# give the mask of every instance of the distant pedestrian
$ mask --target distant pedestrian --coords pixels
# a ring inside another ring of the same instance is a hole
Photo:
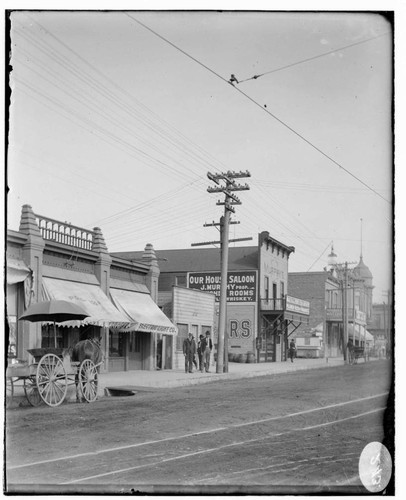
[[[196,344],[193,338],[193,337],[192,333],[189,333],[188,338],[184,340],[183,345],[183,353],[185,357],[185,372],[188,373],[192,373],[193,371],[193,364],[194,358],[196,351]]]
[[[292,339],[289,346],[289,359],[290,357],[292,364],[293,362],[293,358],[296,357],[296,346],[294,340]]]
[[[352,339],[349,339],[347,343],[347,347],[349,355],[349,363],[352,364],[354,360],[354,347]]]
[[[204,336],[201,334],[200,333],[197,349],[198,356],[199,362],[199,368],[202,373],[203,371],[203,352],[202,348],[205,349],[206,343]]]
[[[212,341],[210,337],[210,333],[211,332],[207,331],[206,336],[204,340],[205,342],[203,354],[203,361],[206,373],[207,372],[209,372],[211,351],[212,351],[213,346]]]
[[[194,354],[193,357],[193,363],[195,367],[196,371],[198,368],[197,360],[196,358],[196,354]],[[194,341],[196,346],[196,343],[194,337],[191,338],[193,338],[193,343]],[[197,353],[197,348],[196,351]]]

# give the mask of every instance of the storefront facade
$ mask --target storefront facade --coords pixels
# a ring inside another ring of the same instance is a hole
[[[345,331],[346,326],[347,340],[352,339],[354,346],[365,346],[369,349],[373,344],[373,336],[367,331],[367,323],[371,317],[372,305],[372,275],[363,262],[361,257],[359,264],[353,269],[348,271],[346,278],[338,273],[336,266],[317,272],[289,273],[289,288],[296,295],[310,302],[310,322],[308,327],[301,326],[295,334],[299,337],[303,335],[317,337],[321,332],[322,344],[320,355],[327,357],[343,357],[346,346]],[[343,283],[347,285],[344,291]]]
[[[23,205],[19,231],[7,231],[7,326],[9,330],[9,356],[30,360],[28,349],[54,346],[55,340],[53,330],[49,325],[18,320],[30,303],[45,300],[67,300],[79,304],[90,315],[82,321],[67,322],[57,325],[57,347],[69,347],[85,338],[99,338],[105,354],[105,360],[101,371],[122,371],[134,369],[156,369],[157,334],[164,332],[170,336],[176,335],[177,330],[156,304],[158,287],[159,269],[152,245],[145,246],[143,263],[132,263],[109,255],[102,233],[98,227],[91,231],[34,214],[30,205]]]
[[[229,261],[227,295],[227,322],[225,344],[229,357],[253,353],[258,361],[286,361],[286,349],[289,335],[303,322],[308,322],[308,304],[304,301],[288,295],[288,265],[289,255],[295,250],[270,237],[268,232],[263,232],[258,235],[258,246],[229,248]],[[213,329],[213,337],[216,348],[219,311],[220,277],[220,249],[204,249],[161,250],[156,252],[159,259],[161,272],[159,286],[159,295],[167,302],[173,287],[182,287],[214,296],[215,318]],[[114,255],[127,259],[139,259],[141,254],[137,252],[121,252]],[[183,336],[187,336],[187,330],[180,329],[178,339],[179,345]],[[180,326],[173,314],[169,315],[173,322]]]

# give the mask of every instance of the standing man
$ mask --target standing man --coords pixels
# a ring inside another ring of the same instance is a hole
[[[201,334],[200,333],[199,340],[197,349],[199,361],[199,366],[200,372],[203,372],[203,356],[205,349],[206,345],[206,341],[203,335]]]
[[[191,332],[189,332],[188,338],[184,340],[183,347],[183,353],[185,357],[185,372],[188,373],[192,373],[193,371],[193,363],[196,352],[196,344],[193,338],[193,336]]]
[[[296,348],[294,340],[292,339],[289,346],[289,356],[291,360],[292,364],[293,363],[293,359],[296,355]]]
[[[206,330],[206,336],[205,341],[206,343],[205,348],[203,354],[203,362],[205,367],[205,371],[209,373],[210,361],[210,357],[213,346],[212,341],[210,337],[210,332]]]

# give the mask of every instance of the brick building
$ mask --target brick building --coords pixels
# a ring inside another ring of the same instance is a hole
[[[309,301],[310,305],[309,328],[299,327],[295,333],[298,338],[315,337],[319,331],[322,339],[321,354],[327,357],[341,357],[345,346],[344,335],[345,328],[344,319],[346,317],[348,338],[353,340],[354,345],[372,347],[373,343],[373,337],[367,329],[367,323],[371,317],[372,311],[372,275],[369,269],[364,263],[361,255],[359,262],[355,268],[347,271],[347,277],[344,281],[343,270],[338,268],[333,260],[325,271],[315,272],[305,272],[289,273],[289,291],[296,296]],[[344,283],[348,285],[343,296]],[[333,251],[330,255],[336,257]],[[344,309],[346,303],[346,314]]]

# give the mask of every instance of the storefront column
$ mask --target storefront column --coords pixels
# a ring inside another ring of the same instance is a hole
[[[100,228],[96,227],[92,230],[94,231],[92,250],[99,254],[98,260],[94,263],[94,269],[95,275],[99,282],[101,290],[109,297],[110,281],[110,270],[112,258],[108,253],[108,250],[102,233]],[[106,349],[106,356],[105,369],[108,373],[109,335],[109,327],[102,327],[102,343]]]
[[[42,300],[42,276],[43,254],[45,243],[42,237],[33,211],[31,205],[23,205],[19,231],[28,236],[27,240],[23,247],[22,252],[23,259],[25,263],[33,272],[33,280],[32,287],[33,295],[31,298],[31,303],[35,303]],[[26,350],[41,346],[41,322],[32,323],[27,321],[23,321],[18,324],[23,332],[22,338],[23,342],[19,349],[18,355],[27,360],[28,354]],[[23,311],[19,310],[17,315],[21,315]]]

